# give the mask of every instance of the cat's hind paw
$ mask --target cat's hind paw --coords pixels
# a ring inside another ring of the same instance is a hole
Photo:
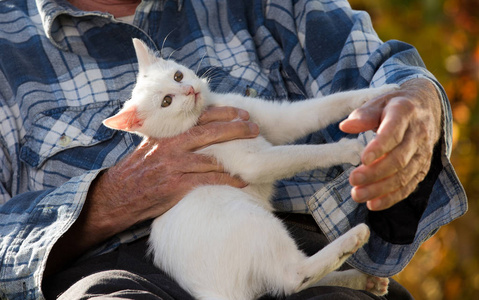
[[[387,278],[378,277],[374,276],[369,276],[369,274],[367,278],[365,290],[378,296],[383,296],[387,294],[388,293],[389,279]]]
[[[362,223],[354,227],[349,231],[355,238],[355,242],[353,247],[351,251],[349,252],[354,253],[368,241],[370,236],[370,232],[369,227],[365,224]]]
[[[338,240],[342,239],[341,244],[341,249],[343,249],[343,253],[339,258],[340,261],[344,261],[352,255],[368,241],[370,234],[369,227],[365,224],[359,224],[350,230],[338,239]]]

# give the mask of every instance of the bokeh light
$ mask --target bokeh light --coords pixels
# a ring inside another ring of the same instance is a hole
[[[469,211],[465,216],[441,228],[437,234],[425,242],[406,269],[395,278],[410,290],[416,300],[432,300],[451,299],[472,300],[479,299],[479,195],[479,109],[478,105],[479,95],[479,0],[390,0],[386,1],[366,0],[349,0],[354,9],[365,10],[370,13],[374,26],[382,40],[397,39],[410,43],[417,48],[428,68],[435,75],[445,88],[451,103],[454,119],[453,127],[454,131],[453,151],[451,160],[461,181],[465,188],[469,201]]]

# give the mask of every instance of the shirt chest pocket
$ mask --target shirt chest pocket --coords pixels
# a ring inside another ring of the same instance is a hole
[[[105,160],[110,152],[104,143],[108,141],[108,145],[115,140],[115,131],[102,125],[102,121],[116,112],[120,106],[120,101],[111,101],[103,103],[95,103],[79,107],[60,107],[40,113],[26,133],[20,156],[23,162],[36,169],[42,169],[45,173],[49,172],[68,173],[63,177],[70,177],[86,170],[98,169],[104,166]],[[70,174],[63,169],[71,169]],[[122,134],[119,139],[123,140]]]

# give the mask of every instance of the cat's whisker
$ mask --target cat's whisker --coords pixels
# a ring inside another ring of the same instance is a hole
[[[214,67],[211,67],[209,68],[198,78],[203,79],[209,80],[208,79],[209,73],[211,73],[211,72],[213,68]]]
[[[217,68],[212,66],[202,74],[201,79],[206,79],[207,82],[210,83],[214,80],[215,80],[221,76],[221,74],[214,74],[214,73],[216,69]],[[210,75],[211,74],[213,75]]]
[[[207,70],[206,70],[202,77],[206,77],[211,75],[210,74],[214,72],[217,68],[213,66],[212,66]]]
[[[198,74],[199,68],[200,70],[201,65],[203,62],[203,61],[207,55],[207,51],[205,51],[204,55],[203,55],[198,64],[196,69],[195,74]]]
[[[219,74],[218,76],[214,77],[209,77],[207,81],[209,85],[210,84],[214,84],[216,80],[216,82],[221,82],[222,78],[222,76],[221,78]]]
[[[163,57],[163,51],[166,41],[172,32],[173,33],[176,29],[176,28],[172,30],[165,36],[165,37],[162,43],[162,45],[160,49],[160,57]]]
[[[173,50],[169,55],[167,61],[170,60],[171,60],[172,55],[180,49],[180,48]]]

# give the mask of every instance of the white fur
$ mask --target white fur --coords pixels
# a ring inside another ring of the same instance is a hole
[[[358,164],[363,145],[355,139],[344,139],[338,142],[324,145],[284,145],[343,118],[366,101],[397,88],[393,85],[335,94],[330,96],[291,103],[248,98],[237,94],[219,94],[209,91],[207,81],[198,77],[190,70],[173,62],[157,58],[140,40],[134,40],[139,62],[139,76],[130,101],[126,102],[124,110],[134,107],[140,122],[138,126],[120,129],[133,131],[141,135],[159,138],[177,135],[194,126],[205,106],[209,105],[238,107],[249,111],[252,120],[259,125],[261,136],[254,139],[233,141],[210,146],[198,152],[207,155],[212,155],[231,173],[250,183],[248,187],[241,189],[225,186],[204,186],[194,189],[169,211],[154,220],[149,241],[155,264],[169,274],[185,289],[198,299],[251,300],[264,294],[287,295],[316,284],[331,284],[369,290],[379,295],[387,293],[387,279],[374,280],[369,276],[354,270],[346,273],[334,271],[353,253],[366,242],[369,236],[369,228],[363,224],[356,226],[313,256],[308,258],[297,247],[284,226],[273,214],[270,201],[273,191],[273,183],[277,180],[292,176],[298,172],[345,163]],[[173,100],[170,106],[161,108],[161,102],[165,95],[171,95]],[[179,82],[172,79],[176,71],[181,71],[184,78]],[[117,124],[110,120],[105,120],[106,126]],[[196,94],[188,94],[192,86]]]

